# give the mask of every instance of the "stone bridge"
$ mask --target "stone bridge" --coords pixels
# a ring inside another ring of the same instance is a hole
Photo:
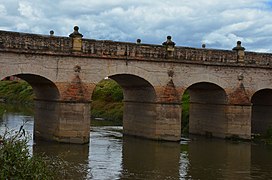
[[[85,143],[89,142],[90,126],[90,110],[92,93],[97,83],[107,77],[111,78],[122,86],[124,93],[124,104],[123,127],[125,134],[160,140],[178,141],[181,136],[181,98],[184,92],[188,91],[190,95],[190,107],[189,132],[195,134],[210,135],[223,138],[231,136],[238,136],[249,140],[252,133],[264,133],[268,127],[272,125],[272,54],[248,52],[242,47],[240,42],[231,50],[219,50],[204,48],[176,47],[170,36],[162,45],[143,44],[138,39],[136,43],[119,42],[102,40],[84,39],[76,27],[69,37],[60,37],[54,36],[52,31],[50,35],[39,35],[14,32],[0,31],[0,79],[10,76],[16,76],[28,82],[34,89],[35,97],[34,136],[38,139],[42,139],[73,143]]]

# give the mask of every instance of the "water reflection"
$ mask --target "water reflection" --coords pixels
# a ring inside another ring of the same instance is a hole
[[[160,142],[129,137],[123,137],[119,127],[92,127],[90,144],[82,145],[62,144],[58,143],[35,141],[33,148],[33,154],[44,153],[49,156],[56,157],[60,157],[69,163],[69,167],[65,170],[72,176],[62,177],[62,179],[95,179],[99,180],[108,179],[210,179],[272,179],[272,147],[242,142],[233,142],[216,139],[209,139],[193,136],[189,142],[185,141],[178,143]],[[1,116],[0,121],[0,133],[3,133],[6,125],[10,129],[18,129],[23,122],[26,121],[25,128],[28,132],[32,134],[33,128],[33,115],[29,116],[24,112],[15,112],[5,107]]]
[[[33,146],[33,154],[42,154],[46,155],[50,157],[56,157],[61,158],[65,162],[67,163],[66,170],[67,174],[66,177],[61,177],[64,179],[86,179],[88,172],[88,164],[89,148],[89,144],[83,145],[66,144],[50,142],[39,141],[35,141],[35,143]]]
[[[89,179],[101,180],[102,179],[117,179],[121,171],[122,153],[122,135],[120,131],[120,127],[93,127],[91,131],[90,153],[89,154],[89,164],[90,172],[88,176]]]
[[[250,177],[251,155],[251,147],[250,143],[235,143],[227,141],[215,139],[203,139],[198,137],[198,139],[193,141],[188,144],[189,148],[188,150],[189,154],[190,166],[188,170],[188,174],[194,179],[199,179],[205,177],[209,179],[243,179],[246,177]]]
[[[253,144],[251,148],[251,163],[252,165],[250,171],[251,169],[251,175],[252,179],[272,179],[272,174],[271,170],[272,168],[272,146],[259,145]]]
[[[123,179],[180,179],[179,173],[180,151],[181,151],[179,143],[161,142],[141,139],[130,137],[124,137],[123,140],[122,163],[122,172],[120,178]]]

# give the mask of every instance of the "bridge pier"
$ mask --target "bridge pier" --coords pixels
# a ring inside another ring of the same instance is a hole
[[[124,101],[123,122],[123,133],[129,135],[147,138],[153,139],[157,138],[155,136],[155,132],[156,126],[155,128],[156,120],[156,104],[155,104],[151,102],[144,102],[128,101]]]
[[[180,103],[158,103],[157,105],[157,109],[156,128],[156,136],[157,136],[159,140],[175,141],[179,141],[181,138],[181,112],[182,112]]]
[[[247,139],[251,139],[251,110],[252,108],[250,104],[228,104],[226,107],[226,116],[228,121],[227,126],[227,131],[228,129],[226,136],[229,137],[235,136],[240,138]]]
[[[208,104],[192,102],[190,104],[190,109],[189,132],[192,134],[197,134],[216,137],[225,138],[234,136],[245,139],[251,139],[251,105],[215,104]]]
[[[173,104],[146,102],[139,102],[125,101],[124,104],[123,129],[124,134],[142,137],[150,139],[159,140],[178,141],[181,137],[181,109],[180,104]]]
[[[195,134],[225,138],[227,130],[227,120],[225,116],[224,109],[225,111],[225,105],[223,104],[208,103],[192,102],[191,100],[189,109],[190,113],[189,126],[189,131],[191,134]]]
[[[35,105],[34,128],[34,139],[41,139],[51,141],[56,141],[60,142],[69,143],[83,144],[89,142],[90,132],[90,102],[58,101],[35,100]]]

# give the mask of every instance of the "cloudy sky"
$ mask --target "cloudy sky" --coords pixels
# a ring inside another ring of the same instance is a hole
[[[49,30],[54,30],[56,36],[68,36],[73,30],[73,25],[78,25],[85,38],[134,42],[140,37],[143,43],[160,44],[165,40],[167,35],[171,35],[173,40],[180,46],[200,47],[203,42],[209,48],[230,49],[235,46],[237,40],[241,40],[244,47],[249,51],[253,51],[272,52],[272,0],[165,0],[0,0],[0,29],[3,30],[25,32],[43,34],[49,34]]]

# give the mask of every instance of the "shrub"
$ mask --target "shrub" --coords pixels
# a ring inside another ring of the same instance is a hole
[[[66,162],[58,158],[52,158],[42,155],[31,155],[27,144],[28,142],[25,131],[24,130],[22,125],[18,132],[12,134],[11,132],[5,131],[4,135],[0,136],[0,179],[46,179],[57,179],[61,177],[68,177],[65,170],[67,166],[68,166]]]

